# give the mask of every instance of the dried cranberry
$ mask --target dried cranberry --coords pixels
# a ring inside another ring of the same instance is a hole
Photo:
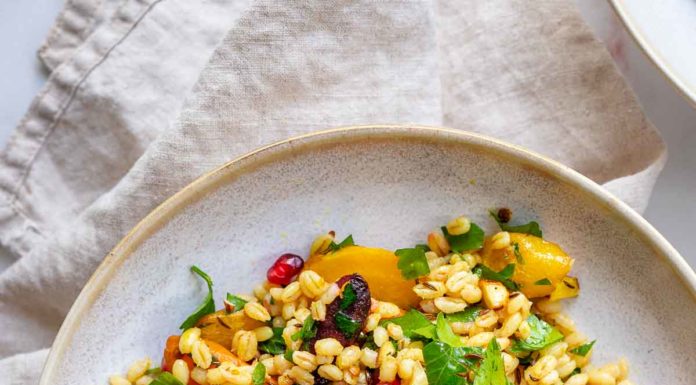
[[[359,333],[364,327],[371,305],[371,297],[368,285],[364,278],[358,274],[354,274],[341,277],[336,283],[340,287],[344,288],[347,284],[351,285],[356,297],[354,302],[342,309],[342,297],[337,297],[334,301],[327,305],[325,320],[317,322],[317,332],[310,346],[313,346],[316,340],[327,338],[335,338],[344,346],[354,345],[357,341],[359,337]],[[339,326],[337,319],[338,313],[356,324],[355,332],[350,335],[346,335]]]
[[[267,280],[273,284],[282,285],[289,285],[295,277],[299,274],[303,267],[304,263],[303,259],[299,256],[294,254],[287,253],[280,256],[268,270],[267,273]]]

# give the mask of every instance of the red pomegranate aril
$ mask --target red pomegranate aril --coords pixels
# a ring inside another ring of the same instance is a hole
[[[295,277],[301,272],[305,261],[299,256],[294,254],[287,253],[282,255],[281,255],[267,271],[267,278],[269,282],[279,285],[289,285]]]

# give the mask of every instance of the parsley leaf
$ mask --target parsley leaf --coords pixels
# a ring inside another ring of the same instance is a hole
[[[305,318],[302,328],[291,336],[291,340],[294,341],[301,339],[304,341],[308,341],[312,339],[316,334],[317,330],[314,319],[310,316]]]
[[[283,353],[284,359],[294,364],[293,357],[294,350],[290,349],[288,349]]]
[[[380,324],[386,327],[389,323],[393,323],[401,327],[405,336],[409,338],[414,338],[414,334],[420,335],[422,336],[425,332],[421,329],[433,329],[428,338],[433,338],[434,334],[434,325],[420,312],[414,309],[411,309],[402,316],[382,321]]]
[[[570,352],[576,355],[582,356],[584,357],[589,353],[596,341],[597,340],[593,340],[592,342],[579,346],[570,350]]]
[[[268,340],[259,343],[258,348],[262,351],[274,355],[283,354],[286,349],[286,345],[282,335],[284,328],[280,327],[273,327],[273,336]]]
[[[357,295],[351,283],[349,283],[344,287],[340,304],[340,310],[345,310],[354,303],[357,299]]]
[[[263,385],[265,381],[266,369],[266,367],[260,362],[256,364],[252,373],[252,381],[253,385]]]
[[[244,306],[248,301],[247,301],[242,298],[232,294],[228,293],[227,292],[226,298],[226,302],[232,305],[232,310],[227,312],[230,313],[235,313],[235,312],[243,310]]]
[[[525,261],[519,249],[519,244],[516,242],[515,241],[512,245],[514,255],[515,255],[516,260],[519,264],[524,265],[525,263]]]
[[[515,341],[511,349],[512,353],[522,353],[540,350],[550,345],[563,339],[563,335],[556,329],[544,321],[539,319],[535,315],[531,315],[526,319],[531,329],[530,336],[524,340]]]
[[[541,229],[539,223],[535,221],[531,221],[525,224],[517,225],[511,225],[507,223],[503,223],[493,211],[489,211],[490,214],[496,222],[502,231],[528,234],[543,238],[542,230]]]
[[[153,367],[155,368],[151,368],[146,371],[145,374],[153,376],[157,376],[162,373],[162,369],[159,367]]]
[[[150,385],[184,385],[179,380],[170,373],[168,372],[161,372],[155,380],[150,383]]]
[[[359,331],[360,327],[360,322],[355,320],[341,311],[338,311],[335,316],[336,325],[339,331],[341,331],[346,337],[350,339]]]
[[[417,249],[421,249],[425,252],[431,251],[428,245],[426,244],[418,244],[414,247]]]
[[[443,342],[451,346],[455,347],[459,347],[463,346],[463,344],[460,339],[460,338],[455,335],[451,328],[449,324],[444,317],[443,313],[438,313],[436,327],[436,335],[438,340]]]
[[[330,251],[334,252],[348,246],[352,246],[354,245],[354,241],[352,235],[352,234],[347,236],[344,240],[339,243],[338,244],[332,241],[330,245],[329,246]]]
[[[500,348],[495,338],[492,338],[489,343],[484,354],[484,357],[479,367],[476,371],[473,385],[508,385],[508,380],[505,374],[504,366]]]
[[[499,281],[509,289],[515,291],[519,290],[519,286],[510,278],[513,276],[515,268],[515,264],[508,264],[505,268],[498,272],[496,272],[484,265],[480,264],[473,269],[474,273],[484,279]]]
[[[469,382],[461,375],[474,368],[482,353],[482,349],[474,347],[453,347],[441,341],[433,341],[423,347],[423,354],[426,366],[426,373],[429,385],[465,385]]]
[[[203,301],[195,311],[178,327],[183,330],[188,329],[194,326],[200,318],[208,314],[215,312],[215,306],[213,297],[212,280],[206,273],[193,264],[191,271],[197,274],[206,281],[208,289],[208,293]]]
[[[539,280],[534,283],[536,285],[552,285],[551,281],[547,278],[544,278]]]
[[[479,226],[472,222],[470,226],[470,230],[467,233],[459,235],[450,235],[446,228],[444,225],[441,229],[452,250],[456,252],[461,252],[479,249],[483,247],[484,237],[484,231]]]
[[[421,276],[427,275],[430,271],[427,259],[425,256],[425,251],[420,248],[408,248],[404,249],[399,249],[395,251],[395,255],[399,258],[397,265],[402,275],[406,279],[415,279]]]
[[[476,306],[472,306],[465,309],[465,310],[455,313],[447,314],[446,317],[449,322],[474,322],[476,318],[481,310],[481,308]]]
[[[577,374],[581,373],[581,369],[576,367],[570,374],[568,377],[570,378],[571,377]]]

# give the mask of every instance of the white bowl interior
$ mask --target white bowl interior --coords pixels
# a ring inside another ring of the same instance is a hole
[[[86,288],[85,298],[94,297],[93,305],[85,308],[79,323],[65,325],[65,344],[53,358],[56,366],[43,377],[44,384],[106,383],[107,375],[124,372],[133,360],[148,356],[158,363],[166,336],[178,333],[178,324],[196,307],[205,294],[204,284],[188,271],[191,264],[198,265],[213,276],[217,306],[226,292],[247,293],[264,278],[265,271],[275,257],[287,251],[305,255],[315,235],[333,229],[341,237],[352,233],[358,244],[397,248],[422,243],[427,233],[457,214],[465,213],[490,232],[496,228],[486,213],[489,208],[504,206],[513,208],[517,220],[538,219],[547,239],[560,243],[576,260],[572,274],[579,277],[582,288],[580,298],[567,302],[567,308],[581,330],[597,341],[593,359],[597,366],[625,355],[631,363],[631,378],[637,384],[692,384],[696,374],[692,345],[696,340],[696,305],[688,288],[659,251],[653,249],[645,235],[591,195],[532,164],[538,161],[475,137],[419,129],[405,130],[387,135],[388,128],[337,133],[287,143],[251,156],[208,177],[210,182],[181,207],[162,209],[173,212],[155,221],[162,226],[156,231],[139,229],[142,239],[132,245],[132,253],[115,262],[113,274],[106,270]]]

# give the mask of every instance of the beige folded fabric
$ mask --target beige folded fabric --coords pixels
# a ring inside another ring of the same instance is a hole
[[[646,119],[608,55],[581,20],[571,1],[389,1],[266,2],[250,1],[126,0],[110,20],[101,24],[53,73],[42,94],[38,96],[0,162],[0,241],[21,258],[0,276],[0,353],[0,375],[22,384],[33,383],[39,374],[23,358],[40,358],[42,354],[12,356],[47,347],[79,290],[108,250],[153,207],[202,173],[253,148],[300,133],[342,125],[377,123],[441,124],[487,134],[534,149],[567,164],[602,183],[638,209],[642,209],[664,160],[664,144]],[[84,379],[95,384],[104,379]]]

